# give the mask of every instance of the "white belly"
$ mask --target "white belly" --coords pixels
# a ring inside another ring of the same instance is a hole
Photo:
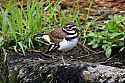
[[[69,41],[68,41],[64,38],[62,42],[59,43],[60,46],[58,50],[65,51],[66,51],[70,50],[76,46],[77,46],[78,40],[80,39],[77,38],[73,39]]]

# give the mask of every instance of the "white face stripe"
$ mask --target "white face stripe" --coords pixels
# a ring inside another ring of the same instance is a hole
[[[70,25],[72,24],[68,25],[67,24],[66,28],[76,28],[76,25]]]
[[[69,24],[71,25],[67,25],[66,27],[70,27],[74,25]]]
[[[70,31],[65,31],[68,33],[74,33],[75,35],[76,31],[74,30]]]
[[[79,34],[76,33],[72,35],[68,35],[65,37],[71,37],[69,38],[74,37],[75,37]]]
[[[69,30],[77,29],[76,28],[76,26],[72,26]]]
[[[68,31],[64,28],[62,29],[68,33],[74,33],[75,35],[76,31],[74,30]]]
[[[74,28],[76,28],[76,26],[71,27]]]

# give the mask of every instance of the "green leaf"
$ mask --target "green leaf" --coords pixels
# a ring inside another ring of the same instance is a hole
[[[107,46],[108,45],[103,44],[105,45],[102,45],[102,48],[105,50]]]
[[[95,38],[96,34],[91,32],[92,33],[87,34],[87,36],[92,37],[94,36]]]
[[[0,37],[0,49],[3,45],[4,43],[3,39],[4,41],[3,37]]]
[[[123,33],[119,33],[115,32],[113,33],[112,33],[110,38],[112,39],[116,37],[123,36],[125,34]]]
[[[96,40],[95,39],[91,40],[88,44],[88,45],[92,45],[96,44]]]
[[[95,44],[91,47],[93,48],[97,48],[99,45],[100,44]]]
[[[107,57],[108,59],[111,55],[112,50],[110,46],[109,46],[105,49],[105,53]]]
[[[24,46],[22,42],[18,42],[19,45],[24,55],[25,55],[25,53]]]
[[[119,15],[116,15],[108,17],[112,20],[108,20],[106,23],[108,24],[104,25],[106,26],[104,27],[108,29],[108,31],[113,32],[118,32],[119,30],[119,28],[121,24],[120,23],[124,21],[124,20],[123,16]]]
[[[112,17],[110,18],[118,24],[121,23],[124,19],[124,17],[120,15],[115,15]]]

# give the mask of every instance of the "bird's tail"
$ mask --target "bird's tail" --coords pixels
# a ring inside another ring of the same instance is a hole
[[[50,45],[51,43],[51,42],[50,38],[48,34],[43,34],[39,33],[41,34],[36,34],[34,37],[35,40],[39,42],[43,43],[47,45]]]
[[[55,51],[59,48],[59,44],[54,43],[50,43],[52,44],[49,44],[48,51],[46,53],[54,52]]]
[[[48,45],[48,49],[47,52],[44,53],[48,53],[53,52],[59,48],[59,44],[58,44],[51,42],[51,40],[48,34],[38,34],[34,36],[34,39],[37,41],[45,44]]]

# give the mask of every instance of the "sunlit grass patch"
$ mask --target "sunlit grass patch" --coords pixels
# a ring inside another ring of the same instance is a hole
[[[20,8],[16,5],[16,2],[15,4],[10,2],[11,3],[8,3],[5,7],[5,9],[1,8],[1,16],[0,14],[1,20],[0,22],[1,26],[1,30],[2,36],[6,35],[9,36],[4,39],[5,40],[9,40],[7,39],[8,37],[11,39],[8,39],[11,40],[6,42],[14,43],[9,47],[14,47],[16,49],[21,49],[24,54],[25,54],[25,50],[29,48],[32,48],[33,46],[32,39],[33,35],[41,30],[41,21],[42,17],[41,14],[40,5],[36,2],[30,2],[26,3],[28,4],[26,9]]]

